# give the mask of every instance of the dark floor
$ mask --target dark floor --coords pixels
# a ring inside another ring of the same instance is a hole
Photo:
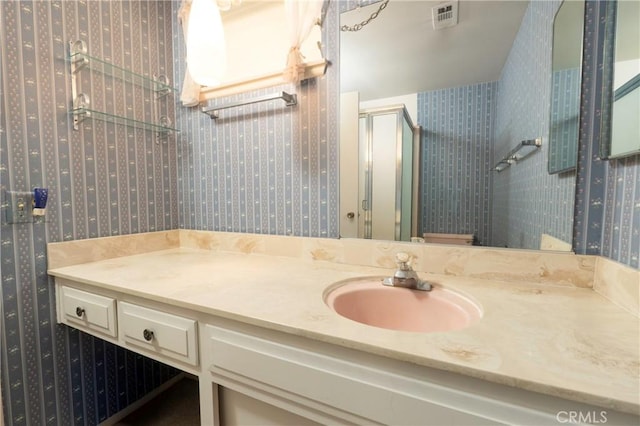
[[[137,410],[126,417],[116,424],[116,426],[200,426],[198,385],[198,381],[190,378],[184,378]]]

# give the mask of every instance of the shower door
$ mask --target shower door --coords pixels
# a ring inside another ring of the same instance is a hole
[[[414,140],[418,140],[419,128],[414,127],[404,105],[398,106],[361,110],[359,116],[359,162],[358,195],[360,202],[358,208],[358,237],[363,238],[384,240],[409,241],[415,224],[412,220],[413,200],[414,185]]]

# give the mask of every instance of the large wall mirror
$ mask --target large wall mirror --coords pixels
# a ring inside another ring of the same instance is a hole
[[[552,75],[551,107],[548,166],[549,173],[559,173],[575,169],[577,162],[577,156],[580,110],[580,98],[582,47],[584,15],[584,1],[564,1],[560,7],[554,19],[553,32]]]
[[[613,74],[604,76],[608,92],[603,95],[606,101],[603,107],[603,119],[608,121],[602,125],[601,144],[601,157],[606,158],[620,158],[640,153],[640,91],[640,26],[637,21],[640,16],[640,1],[617,1],[608,5],[608,13],[614,14],[615,18],[608,20],[614,27],[607,30],[607,35],[613,35],[613,40],[607,40],[606,46],[614,45],[613,54],[605,56],[605,71]]]
[[[560,3],[540,2],[535,6],[548,15],[539,29],[532,29],[533,24],[523,19],[530,5],[528,1],[382,1],[356,2],[341,6],[340,25],[353,30],[355,25],[365,23],[359,31],[340,31],[340,90],[341,94],[340,151],[341,166],[340,233],[342,237],[364,238],[358,227],[360,217],[371,202],[357,195],[358,184],[365,176],[365,171],[355,167],[358,162],[358,140],[363,132],[356,124],[363,110],[380,109],[402,106],[420,131],[419,146],[413,153],[413,181],[420,183],[420,191],[403,191],[414,195],[409,202],[398,194],[392,202],[396,207],[395,222],[388,225],[403,230],[404,209],[412,209],[412,237],[417,238],[440,231],[430,229],[429,216],[451,222],[465,220],[472,225],[450,234],[473,234],[476,244],[506,246],[491,241],[491,228],[503,223],[489,224],[493,209],[492,198],[514,179],[522,179],[526,166],[519,167],[520,177],[513,178],[515,171],[501,173],[500,187],[493,184],[498,174],[491,170],[504,147],[495,145],[496,107],[494,101],[505,65],[521,27],[526,25],[529,33],[544,31],[545,51],[535,53],[548,66],[540,83],[545,89],[533,88],[532,94],[551,91],[550,63],[552,22]],[[402,122],[398,122],[393,142],[395,148],[386,155],[391,164],[386,176],[396,180],[403,162],[401,138]],[[436,123],[454,101],[464,106],[458,116]],[[572,203],[557,221],[573,223]],[[549,105],[545,104],[534,118],[549,121]],[[535,202],[539,205],[554,202],[544,199],[546,191],[537,191]],[[559,249],[571,249],[571,234],[560,242]],[[535,160],[537,168],[547,176],[547,162]],[[509,207],[509,214],[527,214],[520,205],[520,210]],[[580,57],[580,42],[571,55]],[[537,248],[524,245],[509,244],[508,247]],[[540,149],[538,160],[548,155]],[[544,136],[546,145],[548,134],[529,137]],[[518,141],[507,139],[509,145]],[[436,30],[433,16],[439,24]],[[581,26],[577,38],[581,40]],[[573,199],[573,192],[565,198]],[[573,180],[569,188],[574,191]]]

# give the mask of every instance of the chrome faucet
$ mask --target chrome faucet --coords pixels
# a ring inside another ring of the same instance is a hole
[[[397,252],[396,257],[397,269],[393,277],[387,277],[382,280],[383,285],[407,288],[425,291],[432,291],[432,285],[426,281],[420,279],[415,271],[411,267],[408,262],[410,257],[407,253],[401,252]]]

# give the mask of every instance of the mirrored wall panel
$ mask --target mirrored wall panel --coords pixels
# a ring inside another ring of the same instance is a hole
[[[640,152],[640,25],[638,20],[640,16],[640,1],[622,1],[617,3],[614,67],[611,122],[611,140],[609,158],[617,158],[635,154]]]
[[[582,47],[584,12],[584,1],[564,1],[560,7],[554,19],[553,34],[551,107],[550,123],[548,173],[558,173],[576,169],[580,111],[580,94]]]

